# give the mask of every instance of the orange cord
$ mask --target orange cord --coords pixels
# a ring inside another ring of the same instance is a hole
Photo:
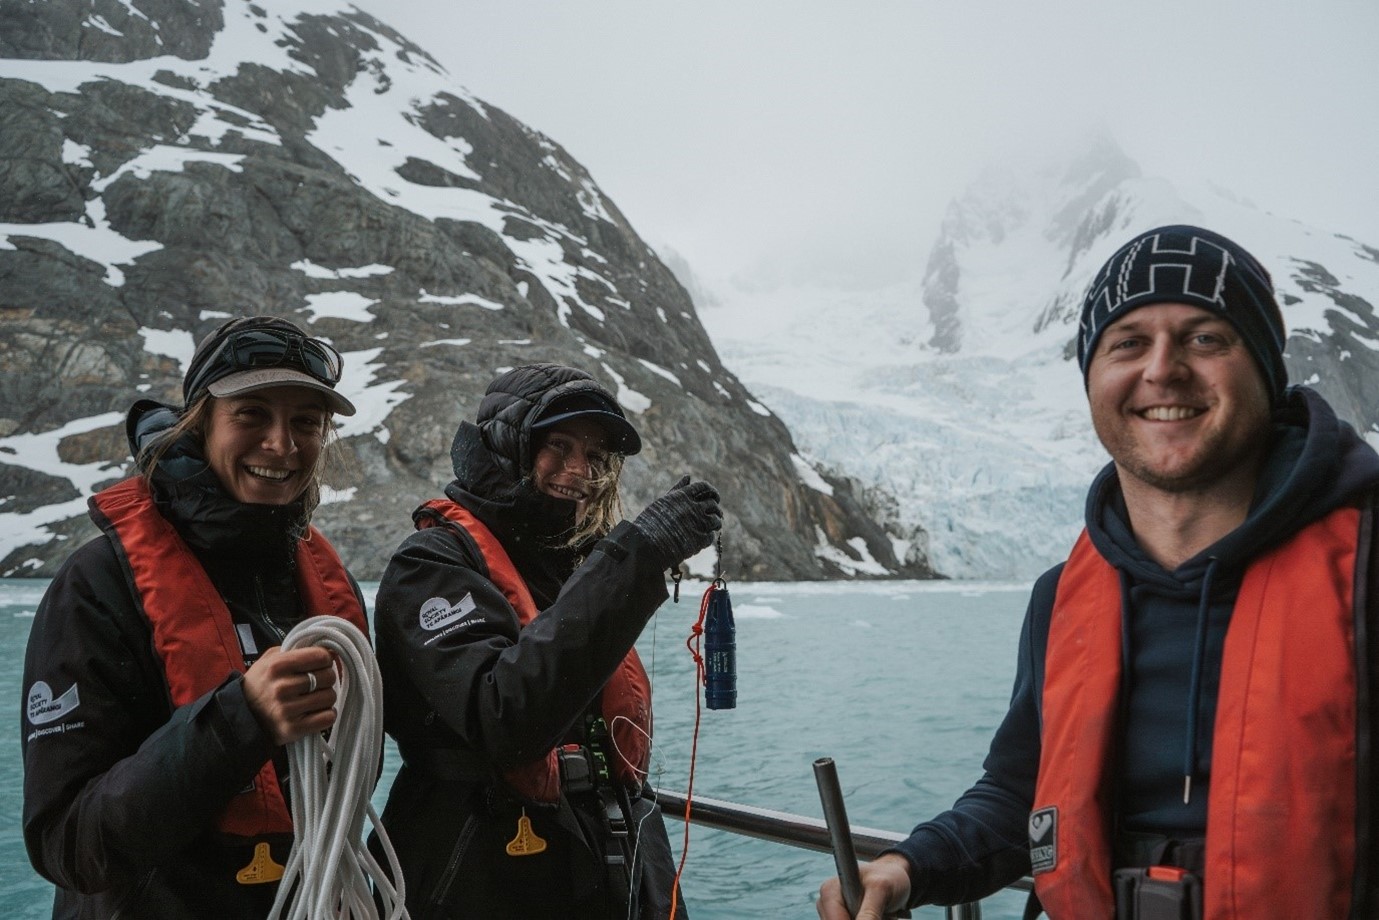
[[[680,882],[688,853],[692,800],[697,752],[697,745],[702,713],[700,688],[705,683],[704,662],[699,646],[704,630],[704,623],[712,594],[716,587],[715,582],[704,592],[698,619],[686,641],[686,646],[696,663],[695,715],[684,817],[684,832],[681,855],[673,882],[669,920],[674,920],[677,911]]]

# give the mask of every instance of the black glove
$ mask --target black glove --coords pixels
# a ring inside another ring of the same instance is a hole
[[[722,514],[719,504],[719,493],[705,481],[692,481],[687,474],[664,495],[654,501],[639,514],[633,523],[652,545],[654,551],[659,554],[667,567],[676,566],[685,559],[710,545],[714,533],[722,527]]]

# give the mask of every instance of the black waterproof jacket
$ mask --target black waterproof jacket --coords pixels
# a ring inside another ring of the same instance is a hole
[[[510,392],[490,394],[481,406],[478,425],[464,423],[456,434],[453,456],[456,478],[445,494],[477,516],[503,544],[541,612],[526,628],[489,575],[487,564],[471,539],[447,526],[422,529],[403,540],[383,575],[376,602],[376,648],[384,683],[386,731],[396,740],[402,760],[382,818],[401,861],[412,920],[535,918],[665,918],[675,873],[662,816],[647,788],[631,793],[632,824],[639,829],[630,914],[616,873],[608,872],[604,857],[618,855],[605,830],[603,808],[597,797],[563,795],[558,806],[522,802],[498,779],[505,769],[541,757],[556,744],[581,742],[585,713],[666,596],[665,567],[636,527],[625,522],[583,552],[560,545],[574,526],[574,503],[541,495],[519,471],[530,470],[530,423],[550,400],[577,388],[598,385],[581,372],[551,367],[514,380]],[[420,611],[435,598],[470,610],[456,629],[437,632],[422,627]],[[538,855],[511,856],[506,852],[524,815],[548,848]]]
[[[56,885],[53,918],[196,920],[266,918],[276,893],[277,884],[240,885],[234,876],[253,859],[252,848],[219,835],[214,826],[222,808],[273,756],[285,794],[291,794],[284,750],[273,745],[246,704],[240,675],[230,673],[216,689],[190,704],[173,708],[149,627],[111,537],[102,535],[77,549],[56,574],[37,610],[25,656],[25,695],[40,681],[57,697],[75,687],[78,704],[59,721],[35,727],[21,714],[24,769],[23,835],[33,866]],[[234,621],[251,629],[258,652],[277,644],[300,618],[293,556],[302,507],[247,506],[229,498],[201,457],[187,444],[168,455],[152,481],[158,507],[191,548],[226,601]],[[132,437],[153,434],[174,420],[169,410],[142,402],[130,415]],[[293,839],[286,835],[271,841],[274,859],[285,864]]]
[[[1116,806],[1117,826],[1133,835],[1189,840],[1205,834],[1207,791],[1210,779],[1212,735],[1224,637],[1243,572],[1253,558],[1339,506],[1372,506],[1379,486],[1379,456],[1311,389],[1292,387],[1275,418],[1272,447],[1245,523],[1170,573],[1153,561],[1135,544],[1113,465],[1108,465],[1091,485],[1085,524],[1097,551],[1121,572],[1127,589],[1125,655],[1129,665],[1123,691]],[[978,900],[1030,872],[1028,824],[1038,770],[1045,653],[1051,613],[1063,564],[1042,575],[1034,586],[1020,639],[1017,671],[1010,709],[993,739],[981,779],[946,812],[920,825],[895,850],[911,861],[912,903],[954,904]],[[1379,848],[1373,840],[1377,819],[1373,749],[1379,678],[1379,579],[1372,570],[1368,585],[1357,586],[1361,655],[1368,664],[1368,687],[1361,673],[1359,858],[1368,910],[1379,910]],[[1200,698],[1189,695],[1198,617],[1206,614]],[[1184,758],[1194,762],[1193,801],[1183,804]],[[1375,546],[1361,546],[1379,566]]]

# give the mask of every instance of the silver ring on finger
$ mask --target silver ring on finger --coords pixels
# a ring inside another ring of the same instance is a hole
[[[315,673],[311,671],[305,672],[308,680],[308,685],[307,694],[313,693],[317,688],[317,679]]]

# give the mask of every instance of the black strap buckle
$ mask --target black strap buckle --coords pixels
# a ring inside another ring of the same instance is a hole
[[[604,813],[604,823],[609,833],[613,838],[621,840],[628,836],[628,824],[623,807],[616,793],[611,789],[606,787],[601,790],[601,796]]]
[[[597,771],[591,753],[585,745],[567,744],[558,749],[557,755],[563,789],[567,795],[581,795],[592,792],[596,786]]]
[[[1199,878],[1188,870],[1170,866],[1152,866],[1147,868],[1121,869],[1114,872],[1113,881],[1115,891],[1117,920],[1202,920],[1202,890]]]

